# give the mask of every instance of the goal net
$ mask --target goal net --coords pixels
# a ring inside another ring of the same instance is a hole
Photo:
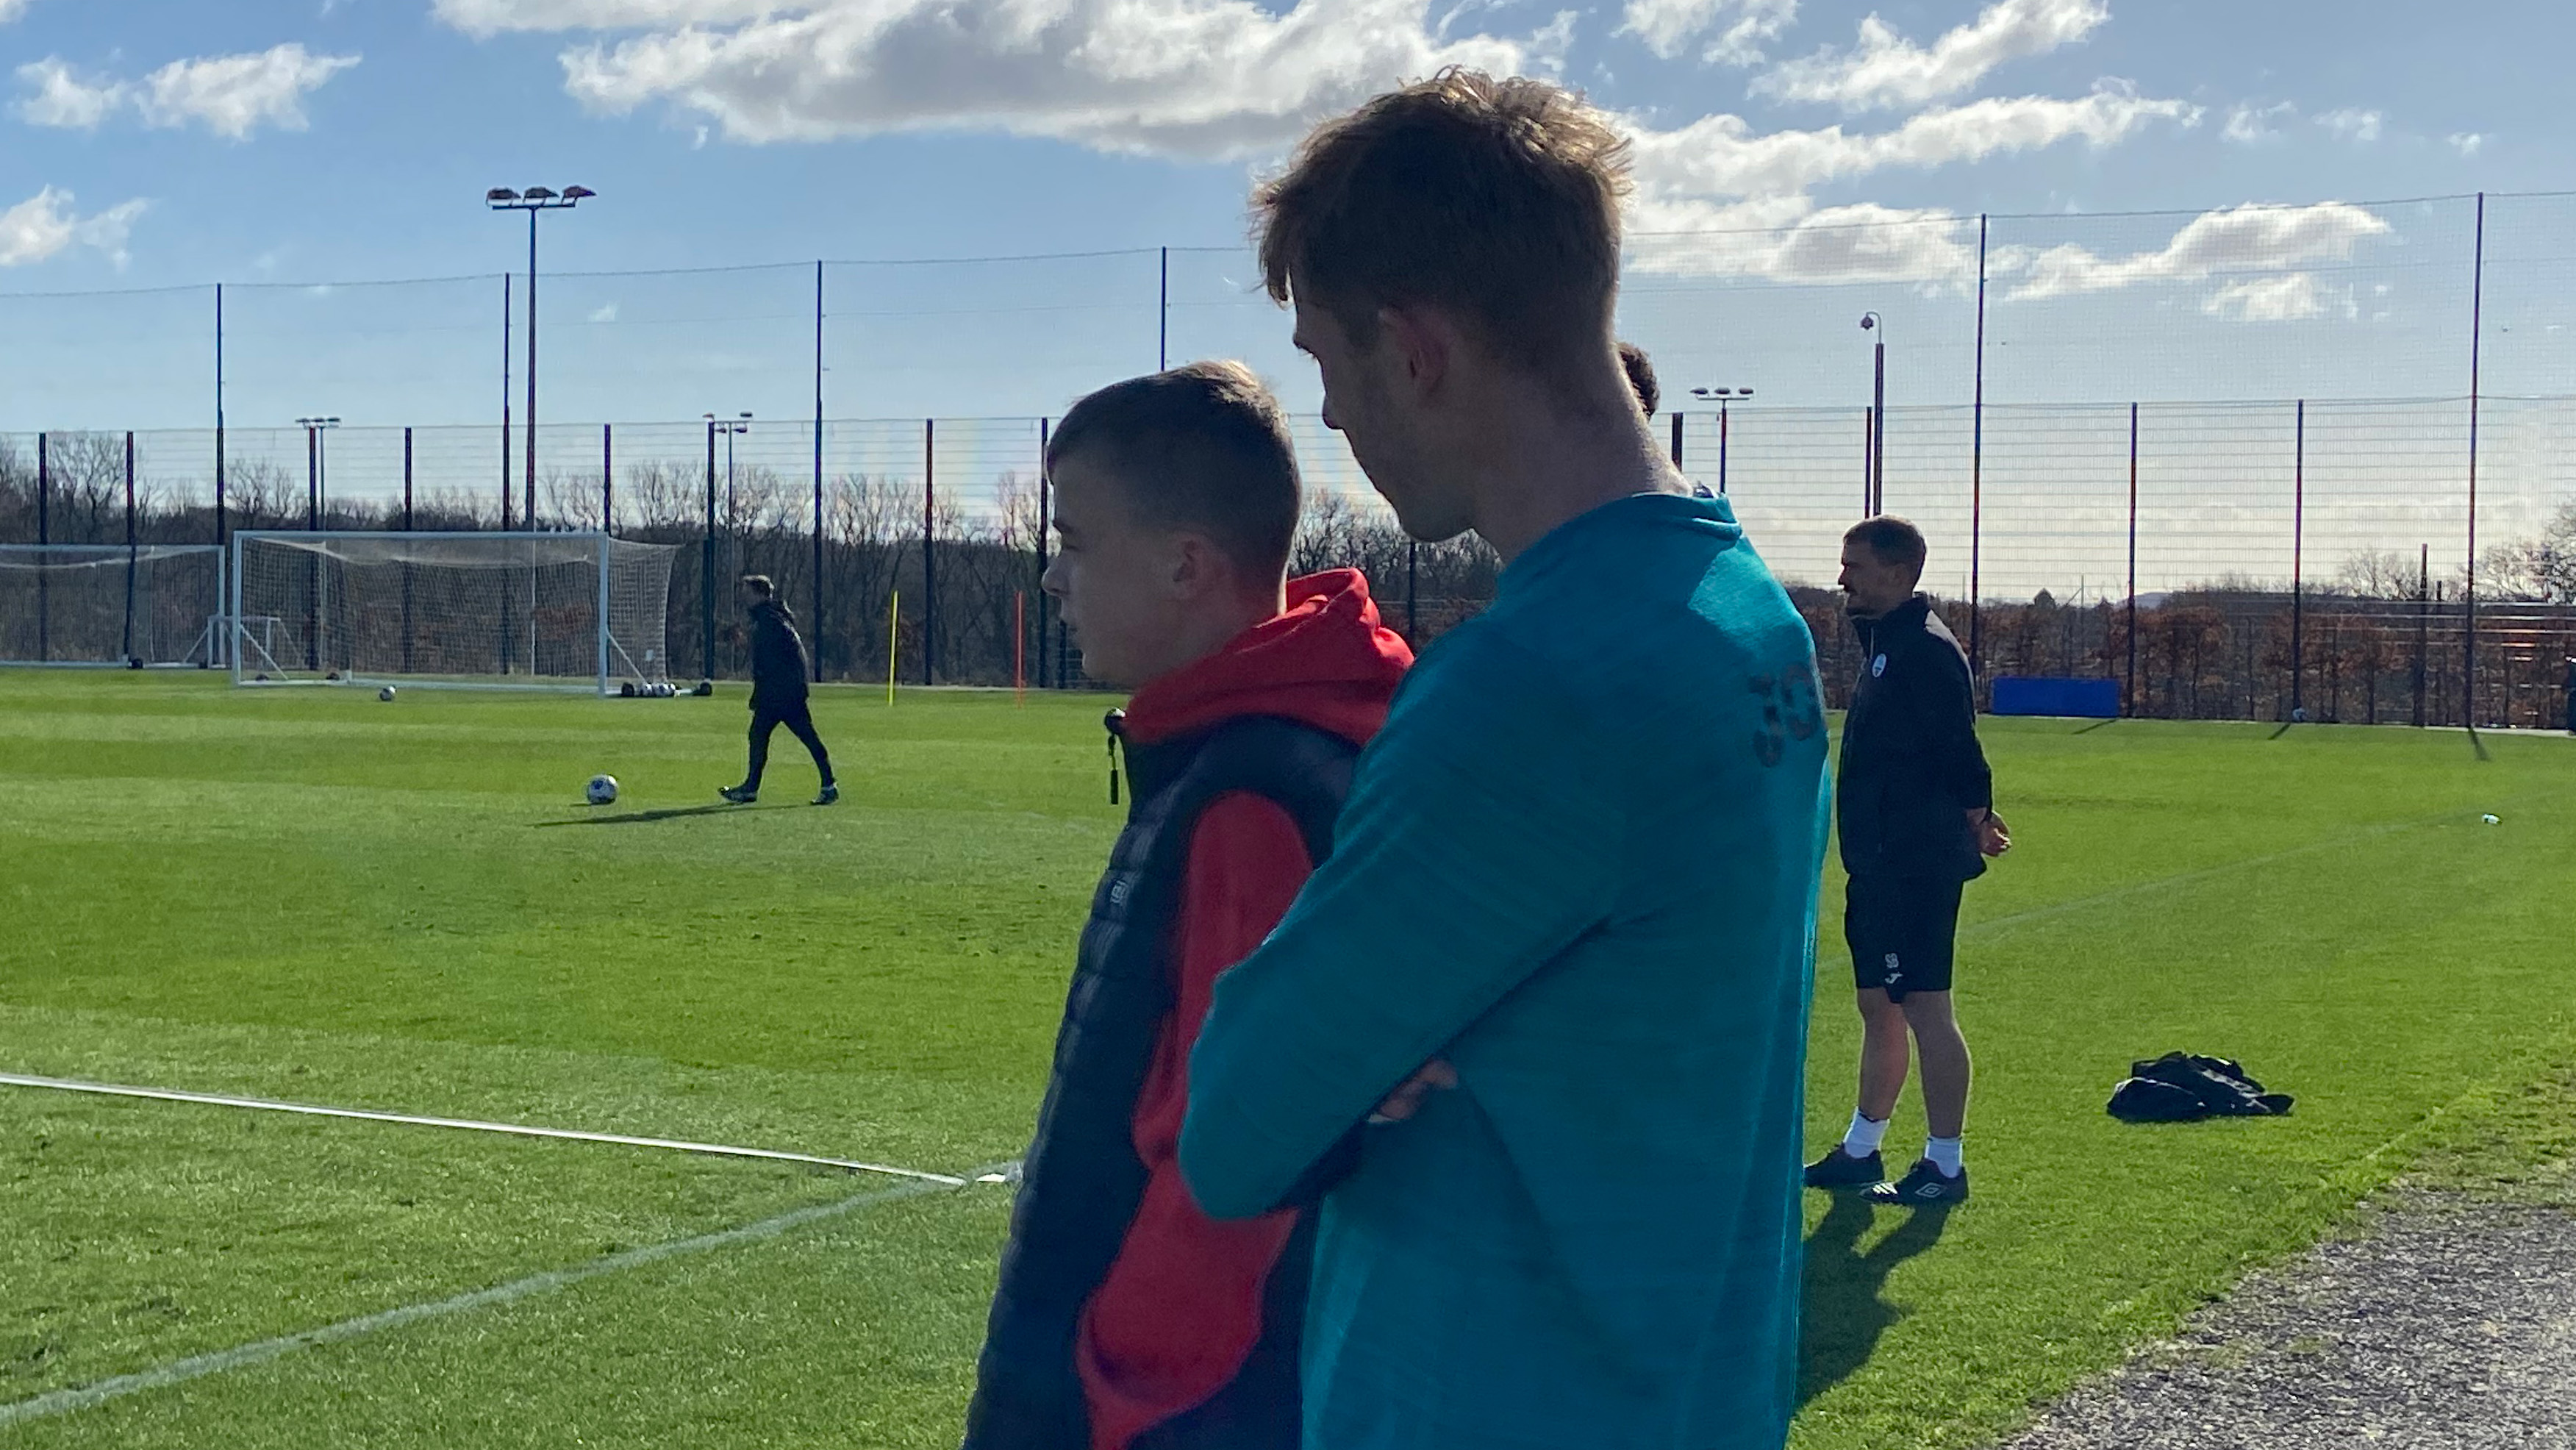
[[[614,691],[619,683],[666,679],[665,632],[673,546],[622,541],[600,533],[349,533],[260,531],[235,535],[234,670],[236,683],[339,682]]]
[[[219,664],[222,635],[214,626],[223,611],[225,552],[217,545],[0,545],[0,664],[94,666]]]

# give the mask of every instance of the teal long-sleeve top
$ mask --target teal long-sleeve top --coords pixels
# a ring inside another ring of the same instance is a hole
[[[1415,669],[1361,764],[1331,855],[1262,948],[1223,978],[1193,1058],[1181,1167],[1200,1204],[1216,1217],[1251,1217],[1275,1206],[1355,1129],[1363,1138],[1357,1166],[1322,1202],[1305,1348],[1306,1444],[1316,1450],[1593,1450],[1779,1447],[1792,1409],[1800,1269],[1799,1156],[1806,1015],[1826,812],[1826,752],[1811,636],[1722,500],[1653,494],[1612,502],[1563,525],[1512,562],[1488,611],[1445,637]],[[1402,1124],[1361,1129],[1374,1105],[1434,1057],[1451,1061],[1461,1080]]]

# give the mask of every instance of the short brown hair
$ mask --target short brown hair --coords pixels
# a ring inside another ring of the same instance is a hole
[[[740,577],[738,582],[763,598],[774,597],[775,587],[772,580],[767,576],[758,574],[747,574]]]
[[[1618,344],[1619,356],[1629,384],[1646,416],[1653,417],[1658,409],[1660,398],[1659,379],[1647,353],[1634,342],[1622,341]]]
[[[1261,184],[1254,196],[1261,264],[1270,296],[1286,304],[1294,287],[1331,312],[1357,345],[1373,345],[1379,308],[1428,303],[1447,309],[1485,334],[1483,340],[1508,360],[1542,374],[1554,373],[1572,349],[1599,347],[1607,338],[1619,273],[1621,199],[1629,189],[1627,141],[1604,116],[1571,92],[1542,81],[1454,69],[1375,98],[1309,133],[1282,174]]]
[[[1069,410],[1051,435],[1046,457],[1050,471],[1075,454],[1092,457],[1118,476],[1137,518],[1153,526],[1204,530],[1237,565],[1255,572],[1284,572],[1302,505],[1301,480],[1285,414],[1276,398],[1249,368],[1236,361],[1205,361],[1113,384],[1084,397]]]
[[[1905,565],[1920,573],[1928,558],[1928,543],[1920,529],[1908,520],[1894,515],[1881,515],[1860,521],[1845,532],[1844,542],[1861,542],[1881,563]]]

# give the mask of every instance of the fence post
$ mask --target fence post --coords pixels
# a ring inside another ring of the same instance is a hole
[[[502,370],[500,528],[504,533],[510,530],[512,517],[511,400],[511,363],[510,340],[512,301],[512,274],[505,271],[502,319]]]
[[[40,431],[37,436],[37,500],[38,544],[50,544],[49,509],[50,483],[49,454],[49,434]],[[37,572],[38,594],[38,661],[49,661],[49,572],[40,568]]]
[[[1988,215],[1981,213],[1979,221],[1978,276],[1972,416],[1972,474],[1971,564],[1969,611],[1971,630],[1968,654],[1972,680],[1982,672],[1981,622],[1982,438],[1986,318]]]
[[[825,344],[825,263],[818,259],[815,268],[815,299],[814,422],[813,451],[812,627],[814,636],[811,665],[815,682],[823,680],[826,627],[824,569],[825,564],[824,499],[825,404],[824,400]]]
[[[2429,542],[2419,546],[2419,581],[2416,603],[2417,638],[2412,671],[2412,706],[2413,724],[2420,728],[2427,724],[2426,705],[2430,586],[2429,573]]]
[[[214,541],[220,546],[226,542],[226,435],[224,397],[224,338],[223,283],[215,285],[215,429],[214,452]]]
[[[2298,719],[2303,709],[2303,549],[2304,527],[2304,399],[2296,402],[2294,446],[2293,598],[2290,663],[2292,673],[2291,690],[2292,719]]]
[[[612,424],[602,423],[602,461],[603,469],[601,499],[602,511],[601,533],[614,536],[614,511],[613,469],[614,457]]]
[[[1051,472],[1047,463],[1050,427],[1050,419],[1042,416],[1038,421],[1040,461],[1040,490],[1036,548],[1037,574],[1037,611],[1035,637],[1037,644],[1037,673],[1039,686],[1044,689],[1049,683],[1047,640],[1047,619],[1049,600],[1043,584],[1049,562],[1049,534],[1051,526]]]
[[[2477,629],[2475,592],[2477,501],[2478,435],[2480,416],[2480,380],[2482,329],[2483,253],[2485,193],[2477,193],[2473,272],[2472,343],[2470,390],[2466,579],[2462,596],[2464,628],[2463,726],[2474,730],[2477,653]]]
[[[1406,591],[1405,601],[1406,619],[1404,634],[1408,646],[1414,645],[1418,640],[1417,590],[1418,586],[1418,541],[1407,538]]]
[[[133,633],[138,547],[134,434],[129,429],[124,436],[123,470],[126,559],[124,614],[121,651],[124,662],[134,662]]]
[[[1158,300],[1158,371],[1168,369],[1169,246],[1160,248],[1160,276]]]
[[[1684,414],[1676,410],[1670,417],[1670,452],[1672,462],[1677,471],[1684,468]]]
[[[2130,409],[2129,448],[2126,631],[2127,652],[2124,712],[2134,717],[2136,713],[2136,694],[2138,607],[2137,562],[2139,438],[2139,405],[2133,401]]]
[[[319,430],[308,423],[306,427],[308,446],[308,499],[307,532],[316,531],[320,527],[319,514],[320,505],[319,482]]]
[[[1721,399],[1718,469],[1718,491],[1722,496],[1728,493],[1729,414],[1727,403]]]
[[[936,663],[935,516],[935,419],[924,420],[924,527],[923,550],[924,596],[922,610],[923,647],[921,652],[923,664],[923,685],[928,686],[934,683]]]

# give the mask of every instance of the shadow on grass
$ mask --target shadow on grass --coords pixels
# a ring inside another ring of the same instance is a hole
[[[2268,739],[2277,740],[2290,731],[2297,722],[2284,720]]]
[[[2491,757],[2475,725],[2470,725],[2465,728],[2476,759],[2482,762],[2490,761]]]
[[[2098,720],[2079,727],[2068,733],[2072,735],[2084,735],[2113,724],[2117,723],[2117,716]]]
[[[538,828],[569,826],[603,826],[647,823],[672,819],[780,808],[721,803],[696,807],[674,808],[606,815],[597,815],[533,823]]]
[[[1868,1363],[1883,1332],[1902,1315],[1879,1296],[1895,1266],[1931,1248],[1946,1227],[1948,1208],[1894,1209],[1907,1217],[1867,1252],[1859,1251],[1859,1240],[1873,1222],[1873,1208],[1859,1194],[1838,1194],[1827,1214],[1805,1244],[1798,1403],[1803,1406]]]

